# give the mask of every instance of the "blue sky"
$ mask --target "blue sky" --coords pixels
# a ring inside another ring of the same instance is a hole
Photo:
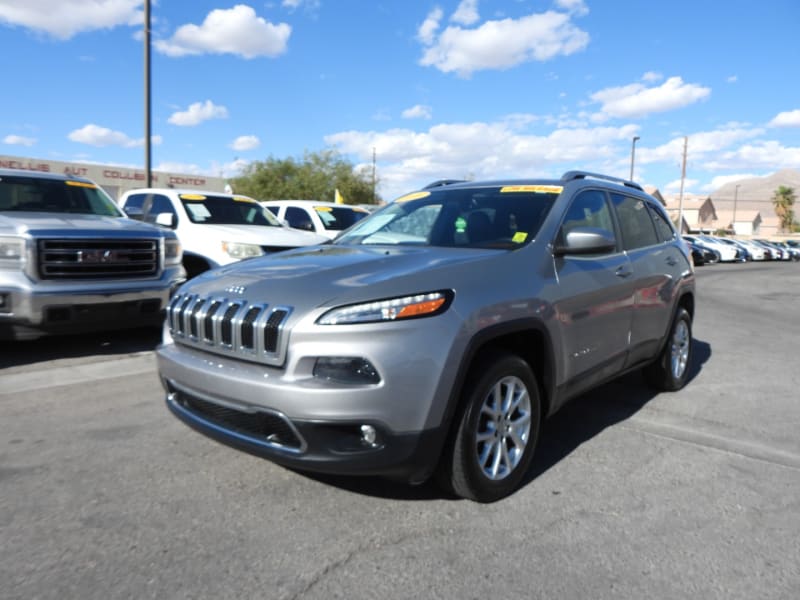
[[[355,164],[371,170],[374,151],[380,194],[387,200],[440,178],[557,177],[574,167],[628,178],[633,137],[637,135],[634,179],[667,192],[679,190],[684,135],[688,137],[686,192],[707,193],[730,181],[800,166],[800,45],[797,41],[800,7],[798,0],[656,2],[647,0],[287,0],[230,2],[153,0],[152,9],[152,165],[158,170],[232,177],[249,161],[302,156],[304,152],[335,148]],[[143,1],[127,0],[0,0],[0,51],[4,57],[0,154],[66,161],[144,167]]]

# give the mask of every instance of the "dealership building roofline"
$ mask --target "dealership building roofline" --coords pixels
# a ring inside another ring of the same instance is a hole
[[[125,166],[90,163],[66,162],[33,158],[0,155],[0,168],[67,174],[84,177],[92,180],[105,190],[116,201],[124,192],[147,186],[145,170]],[[224,178],[193,174],[182,174],[158,171],[151,172],[153,187],[168,187],[223,192],[227,183]]]

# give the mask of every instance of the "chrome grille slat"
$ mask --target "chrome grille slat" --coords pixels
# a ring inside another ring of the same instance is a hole
[[[158,239],[40,239],[37,244],[38,256],[38,271],[40,279],[75,279],[132,278],[151,277],[157,275],[160,269],[160,249]]]
[[[167,323],[174,340],[179,343],[197,347],[206,351],[272,365],[279,365],[283,363],[286,345],[281,343],[284,325],[292,309],[285,306],[272,306],[266,303],[248,303],[245,299],[195,295],[188,293],[178,293],[172,299],[167,309]]]

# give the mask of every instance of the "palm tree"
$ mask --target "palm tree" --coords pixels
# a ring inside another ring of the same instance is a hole
[[[791,231],[794,221],[794,213],[793,208],[795,201],[795,194],[794,189],[786,186],[779,186],[775,192],[772,200],[783,231]]]

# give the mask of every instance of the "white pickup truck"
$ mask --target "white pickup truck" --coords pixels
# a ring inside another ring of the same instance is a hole
[[[185,281],[180,244],[174,232],[126,218],[108,195],[91,180],[74,176],[8,169],[0,169],[0,339],[32,339],[50,334],[161,325],[165,308],[173,291]]]
[[[193,277],[207,270],[243,259],[260,256],[283,250],[323,243],[329,240],[325,237],[308,232],[291,229],[283,224],[255,200],[246,196],[206,191],[186,190],[167,188],[144,188],[127,192],[119,199],[119,204],[129,217],[160,225],[174,230],[182,245],[184,253],[183,263],[188,276]]]

